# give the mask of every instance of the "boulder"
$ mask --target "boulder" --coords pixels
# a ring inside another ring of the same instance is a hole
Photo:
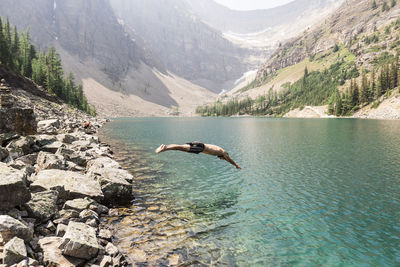
[[[0,146],[5,146],[11,141],[15,139],[18,139],[20,136],[18,134],[11,132],[7,133],[4,133],[0,134]]]
[[[7,166],[5,163],[0,163],[0,210],[9,209],[23,204],[29,201],[31,197],[31,195],[25,183],[26,179],[24,172]]]
[[[26,241],[30,241],[33,237],[33,228],[28,227],[19,221],[7,215],[0,215],[0,236],[2,237],[3,241],[3,242],[7,242],[13,238],[14,237],[18,237]]]
[[[0,109],[0,133],[7,133],[12,132],[17,133],[21,135],[31,135],[36,134],[37,130],[37,125],[35,115],[33,109],[15,108],[10,108],[6,109]]]
[[[69,220],[70,219],[75,218],[79,218],[79,212],[75,210],[69,209],[65,209],[61,210],[59,214],[60,214],[61,217]]]
[[[75,199],[67,201],[65,203],[63,207],[63,209],[72,209],[77,211],[80,212],[84,210],[89,208],[90,205],[94,202],[92,199],[86,198],[81,198],[79,199]]]
[[[57,150],[61,148],[67,146],[61,142],[57,141],[53,142],[49,144],[45,145],[40,149],[45,152],[53,153],[53,154],[57,152]]]
[[[56,152],[57,155],[62,155],[65,159],[78,165],[82,167],[86,167],[87,161],[86,157],[81,153],[78,153],[71,149],[66,148],[64,147],[60,147]]]
[[[33,153],[28,155],[27,155],[17,158],[16,161],[19,161],[25,164],[26,165],[31,165],[31,166],[35,165],[37,160],[38,155],[37,153]]]
[[[76,136],[68,134],[60,134],[58,135],[57,136],[57,140],[63,143],[67,144],[71,144],[73,142],[78,140],[78,138]]]
[[[87,175],[95,179],[97,179],[101,186],[101,189],[104,195],[104,200],[107,202],[128,202],[133,199],[132,186],[130,182],[133,178],[131,174],[127,171],[119,168],[119,164],[113,160],[108,158],[101,158],[90,161],[88,164],[88,170]]]
[[[82,259],[90,260],[96,256],[99,250],[99,245],[97,240],[95,228],[89,226],[83,223],[75,222],[70,221],[68,225],[66,232],[59,247],[62,251],[63,255],[66,255]]]
[[[111,257],[109,256],[105,256],[102,259],[101,263],[100,261],[100,267],[109,267],[113,266],[113,261]]]
[[[7,149],[10,151],[22,151],[22,154],[25,155],[29,154],[31,151],[31,147],[34,143],[34,139],[32,137],[28,136],[24,137],[21,137],[18,139],[12,141],[7,145]]]
[[[99,232],[98,237],[105,240],[110,241],[111,241],[112,237],[113,236],[111,231],[107,229],[101,229]]]
[[[89,161],[87,165],[88,170],[96,170],[104,168],[120,168],[120,167],[119,163],[112,159],[107,157],[102,157]]]
[[[43,134],[44,135],[36,135],[34,136],[35,140],[35,143],[40,147],[50,144],[58,140],[57,139],[55,136],[51,135],[47,135]]]
[[[38,168],[42,170],[49,169],[56,169],[65,170],[66,168],[66,162],[63,156],[61,155],[53,154],[41,151],[38,155],[37,160]]]
[[[62,253],[60,248],[59,250],[59,245],[61,244],[62,238],[58,237],[46,237],[39,240],[38,244],[41,248],[43,252],[43,261],[45,266],[64,267],[74,267],[83,265],[84,260],[76,258],[65,256]]]
[[[49,119],[51,120],[47,120],[39,121],[37,125],[38,130],[38,133],[47,134],[57,134],[58,131],[56,131],[60,128],[61,124],[59,120],[57,119]]]
[[[31,189],[34,191],[55,190],[59,192],[59,198],[65,200],[88,197],[93,199],[99,201],[103,198],[103,194],[101,190],[100,186],[98,182],[84,175],[75,172],[59,170],[41,170],[35,177],[34,181],[31,185]]]
[[[15,237],[8,242],[7,242],[5,246],[4,247],[3,260],[4,264],[6,264],[9,266],[13,265],[18,263],[27,257],[27,252],[25,244],[23,240],[17,237]]]
[[[56,214],[58,210],[57,206],[58,192],[53,190],[48,190],[50,191],[45,191],[41,192],[33,193],[31,199],[25,206],[30,216],[31,216],[43,222],[49,220]]]

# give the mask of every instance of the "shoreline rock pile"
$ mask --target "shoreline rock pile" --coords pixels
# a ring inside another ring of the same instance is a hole
[[[128,264],[124,257],[112,243],[112,232],[101,224],[102,216],[108,215],[110,205],[119,205],[130,202],[133,198],[132,189],[132,175],[121,167],[113,158],[112,151],[108,145],[100,142],[98,137],[94,135],[106,121],[90,117],[78,111],[64,110],[63,106],[40,99],[41,103],[35,103],[35,116],[41,120],[37,123],[37,134],[24,136],[13,132],[0,133],[0,266],[124,266]],[[42,120],[51,114],[53,119]]]

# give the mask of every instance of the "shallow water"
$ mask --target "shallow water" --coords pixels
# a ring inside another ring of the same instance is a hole
[[[141,118],[115,120],[106,126],[103,134],[114,141],[112,145],[119,151],[117,155],[125,168],[133,171],[136,177],[135,188],[136,197],[131,208],[121,209],[120,215],[110,219],[117,233],[119,246],[136,262],[146,262],[152,265],[163,265],[175,263],[191,265],[272,266],[391,266],[400,264],[400,121],[317,119],[213,118]],[[191,141],[200,141],[223,146],[244,170],[240,171],[215,157],[171,151],[155,155],[153,151],[162,143],[184,143]]]

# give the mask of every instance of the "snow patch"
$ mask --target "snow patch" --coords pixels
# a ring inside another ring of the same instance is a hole
[[[257,73],[258,70],[251,70],[247,72],[242,75],[242,77],[240,77],[240,78],[236,80],[234,84],[236,85],[240,83],[241,82],[245,81],[247,77],[256,73]]]
[[[53,3],[53,10],[56,10],[57,6],[56,0],[54,0]]]
[[[117,20],[120,25],[124,26],[125,24],[124,20],[123,20],[119,18]]]

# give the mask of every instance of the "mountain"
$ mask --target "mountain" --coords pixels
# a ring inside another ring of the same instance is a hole
[[[380,116],[387,118],[395,118],[400,117],[398,95],[398,54],[400,50],[399,35],[400,21],[400,4],[395,1],[373,1],[365,0],[359,1],[347,1],[328,18],[281,46],[258,71],[254,80],[238,90],[230,92],[224,97],[226,106],[230,106],[232,112],[277,115],[283,115],[290,110],[300,110],[308,106],[325,106],[326,113],[342,116],[369,116],[373,109],[380,108],[381,103],[391,102],[387,105],[383,103],[385,110]],[[241,102],[247,109],[240,110],[232,106],[238,106]]]
[[[248,51],[235,46],[221,35],[219,31],[212,28],[188,12],[188,8],[182,0],[114,0],[110,2],[121,22],[146,40],[151,49],[162,62],[168,70],[196,84],[218,93],[224,88],[230,88],[235,80],[247,70],[247,66],[242,61]]]
[[[191,8],[192,12],[198,16],[203,21],[215,28],[221,30],[226,38],[243,47],[260,48],[267,48],[274,51],[280,43],[283,43],[314,24],[328,15],[341,5],[344,0],[295,0],[285,5],[265,10],[241,11],[229,9],[211,0],[195,1],[197,0],[185,0]]]
[[[213,2],[204,1],[208,6],[196,6],[196,2],[187,0],[84,0],[36,0],[32,1],[16,0],[2,0],[0,4],[0,16],[9,18],[10,22],[20,29],[30,28],[30,35],[37,47],[44,50],[54,45],[60,55],[65,69],[74,73],[78,81],[82,83],[90,104],[95,105],[99,115],[110,116],[187,115],[191,115],[197,105],[213,101],[222,90],[228,91],[244,79],[242,75],[259,67],[277,45],[273,38],[265,42],[265,35],[258,47],[244,45],[225,33],[220,25],[214,24],[203,17],[207,12],[214,13]],[[320,13],[335,5],[330,0],[310,1],[303,2],[297,0],[290,6],[274,9],[275,11],[251,12],[233,13],[226,18],[234,25],[247,25],[242,32],[255,29],[255,24],[260,23],[260,29],[268,25],[274,25],[274,35],[281,27],[288,27],[290,21],[296,21],[297,27],[292,27],[292,33],[301,31],[319,16],[311,16],[310,9]],[[223,16],[227,8],[222,8],[215,16]],[[234,21],[233,15],[239,15],[240,23]],[[272,22],[265,18],[266,14],[276,20]],[[280,16],[273,15],[277,11]]]

